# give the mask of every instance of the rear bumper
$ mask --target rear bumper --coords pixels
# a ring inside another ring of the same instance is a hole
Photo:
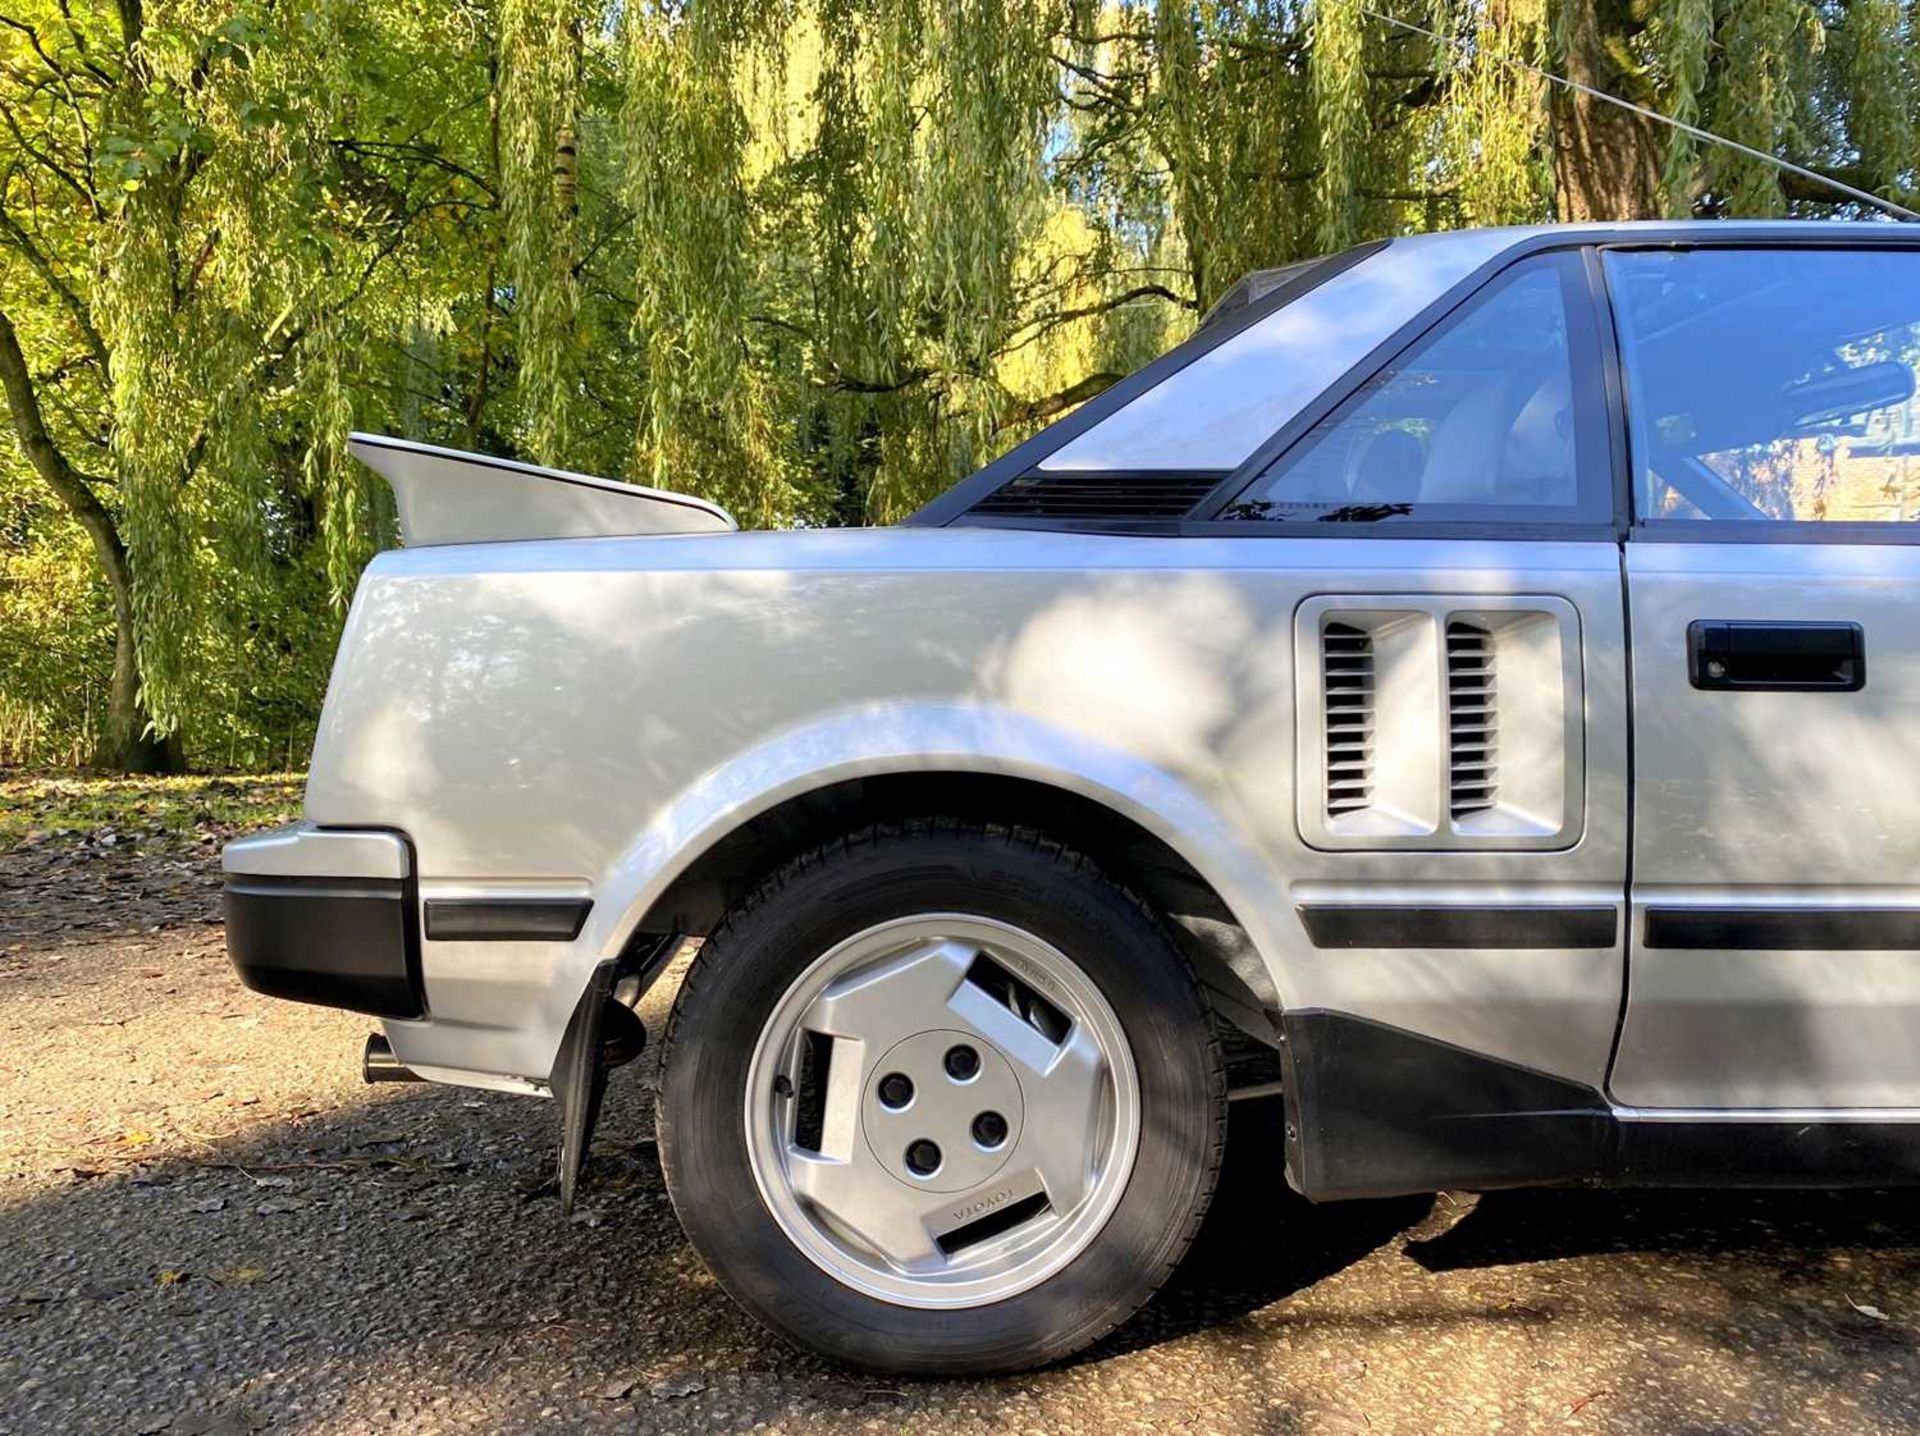
[[[231,843],[223,851],[225,917],[228,953],[244,985],[263,994],[398,1019],[416,1019],[426,1014],[419,950],[419,906],[409,844],[392,832],[322,829],[305,822]]]

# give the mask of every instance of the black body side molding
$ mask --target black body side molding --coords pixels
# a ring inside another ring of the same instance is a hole
[[[1545,949],[1607,949],[1615,944],[1618,927],[1617,911],[1611,906],[1557,907],[1530,906],[1384,905],[1309,903],[1295,909],[1312,944],[1320,948]]]
[[[560,898],[464,899],[430,898],[424,904],[425,937],[434,941],[573,941],[580,933],[593,904],[587,898]]]
[[[1618,1122],[1617,1143],[1605,1184],[1615,1186],[1704,1187],[1876,1187],[1920,1184],[1920,1123],[1877,1120],[1685,1120],[1632,1118]]]
[[[1645,918],[1645,943],[1648,948],[1771,951],[1847,951],[1920,949],[1920,909],[1881,908],[1687,907],[1648,907]]]
[[[1615,1187],[1800,1187],[1920,1185],[1920,1121],[1857,1120],[1845,1115],[1783,1117],[1656,1114],[1616,1108],[1596,1088],[1341,1012],[1304,1010],[1283,1017],[1288,1183],[1312,1200],[1395,1196],[1449,1189],[1486,1190],[1524,1186],[1578,1184]]]

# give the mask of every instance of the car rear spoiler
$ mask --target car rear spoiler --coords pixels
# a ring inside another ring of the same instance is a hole
[[[403,543],[410,547],[516,540],[721,532],[738,527],[726,510],[694,497],[383,436],[354,432],[349,439],[350,452],[389,482],[395,496]]]

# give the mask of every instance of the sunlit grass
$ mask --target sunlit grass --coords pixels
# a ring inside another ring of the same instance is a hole
[[[0,773],[0,853],[31,844],[106,840],[181,843],[289,821],[299,813],[304,774],[143,777]]]

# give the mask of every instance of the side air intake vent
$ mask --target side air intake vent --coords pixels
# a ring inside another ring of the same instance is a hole
[[[1446,625],[1449,718],[1450,810],[1454,819],[1495,808],[1498,798],[1496,677],[1493,633],[1474,623],[1456,619]]]
[[[1329,819],[1367,808],[1373,801],[1373,749],[1375,706],[1375,660],[1373,638],[1370,632],[1341,622],[1328,622],[1322,632],[1323,691],[1325,708],[1326,811]]]
[[[1218,484],[1222,475],[1194,474],[1035,473],[1012,479],[974,505],[973,514],[1004,517],[1163,520],[1182,518]]]
[[[1309,596],[1293,612],[1292,645],[1296,693],[1294,818],[1303,841],[1321,851],[1539,851],[1571,848],[1583,830],[1586,740],[1578,613],[1565,598],[1547,595],[1359,593]]]

